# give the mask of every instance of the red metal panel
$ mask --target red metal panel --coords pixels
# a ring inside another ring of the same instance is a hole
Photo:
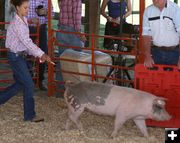
[[[159,65],[155,65],[154,68],[148,68],[143,66],[145,65],[141,64],[137,64],[135,68],[135,82],[134,84],[137,89],[149,92],[154,94],[157,96],[159,96],[167,98],[167,104],[166,106],[167,110],[173,117],[170,121],[160,122],[149,120],[147,121],[147,125],[153,126],[164,127],[180,127],[180,72],[176,66]]]
[[[53,32],[51,27],[52,25],[51,21],[52,17],[51,13],[52,9],[52,4],[51,0],[48,0],[48,54],[52,59],[52,57],[54,50],[52,46],[53,40]],[[53,69],[54,71],[54,66],[53,68],[52,64],[48,63],[48,96],[52,96],[54,92],[54,89],[52,83],[53,81],[52,80],[54,76]]]

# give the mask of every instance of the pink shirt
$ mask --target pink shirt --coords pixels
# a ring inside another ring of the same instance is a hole
[[[81,22],[81,16],[82,4],[81,0],[59,0],[60,13],[59,18],[59,24],[61,25],[65,25],[69,26],[73,28],[77,31],[80,32]]]
[[[10,49],[11,52],[17,53],[23,51],[25,51],[27,54],[32,55],[36,57],[40,57],[45,53],[33,43],[29,36],[29,30],[27,20],[24,16],[24,21],[16,14],[14,18],[11,22],[7,30],[6,39],[6,44],[5,42],[6,48]]]

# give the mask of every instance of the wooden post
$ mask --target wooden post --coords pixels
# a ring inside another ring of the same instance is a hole
[[[139,63],[143,63],[144,59],[144,51],[142,39],[142,29],[143,19],[143,15],[145,7],[145,1],[140,1],[140,24],[139,39],[139,54],[138,61]]]
[[[100,5],[99,0],[90,0],[89,3],[89,25],[90,23],[89,28],[89,33],[92,34],[92,33],[97,34],[99,33],[99,29],[100,15]]]
[[[0,0],[0,22],[4,22],[5,20],[5,0]],[[4,29],[4,25],[0,25],[0,29]]]
[[[89,33],[91,34],[95,34],[95,35],[99,34],[99,30],[100,18],[100,0],[89,0]],[[95,43],[93,44],[95,44],[95,48],[97,47],[98,43],[98,39],[95,39]]]
[[[82,22],[83,20],[84,27],[84,31],[85,33],[94,34],[99,34],[99,30],[100,18],[100,0],[82,0],[82,3],[86,4],[85,5],[85,17],[83,17]],[[92,47],[91,46],[92,42],[88,43],[87,41],[86,46]],[[96,39],[95,43],[95,47],[97,47],[98,41],[98,39]],[[91,41],[91,37],[90,39],[87,40],[90,41]]]
[[[52,26],[51,20],[52,18],[51,13],[52,9],[51,5],[52,6],[51,0],[48,0],[48,39],[49,37],[48,42],[48,54],[51,58],[52,54],[53,50],[54,50],[52,46],[52,30],[51,26]],[[52,96],[54,91],[54,89],[52,83],[54,76],[52,64],[48,63],[48,96]]]

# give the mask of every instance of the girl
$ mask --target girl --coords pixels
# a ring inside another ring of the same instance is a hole
[[[131,14],[132,10],[131,5],[131,0],[103,0],[101,7],[101,13],[107,20],[105,27],[105,35],[110,35],[114,36],[115,35],[119,35],[120,31],[120,13],[121,11],[123,16],[122,23],[123,21],[123,29],[122,29],[125,33],[129,31],[132,31],[132,26],[129,24],[125,22],[126,17],[127,17]],[[108,48],[110,43],[111,43],[111,39],[105,38],[104,41],[104,47],[107,48]],[[107,14],[105,10],[107,6],[108,8],[108,12]],[[120,8],[122,8],[122,11],[121,10]]]
[[[46,62],[51,62],[51,58],[47,55],[39,48],[33,43],[29,36],[29,30],[27,20],[25,16],[27,16],[29,8],[29,0],[11,0],[11,4],[15,7],[16,13],[7,30],[6,41],[6,47],[8,50],[8,60],[12,69],[15,82],[15,83],[8,87],[3,91],[0,94],[0,104],[3,104],[16,94],[21,90],[23,90],[23,94],[24,114],[24,119],[25,121],[29,121],[36,122],[43,121],[44,119],[37,116],[36,117],[35,108],[33,94],[34,90],[34,86],[32,78],[30,73],[28,69],[27,63],[25,59],[26,54],[27,55],[34,55],[32,56],[37,57],[43,62],[48,61]]]

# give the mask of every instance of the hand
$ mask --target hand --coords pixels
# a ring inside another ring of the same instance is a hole
[[[120,17],[119,17],[115,19],[114,18],[114,23],[119,24],[120,24]]]
[[[155,60],[153,60],[151,55],[145,57],[144,66],[149,67],[153,67],[154,61]]]
[[[85,42],[86,40],[87,42],[87,39],[85,35],[81,35],[83,36],[80,36],[81,41]]]
[[[39,22],[38,18],[32,18],[28,21],[30,21],[30,23],[37,24]]]
[[[46,62],[52,62],[50,57],[46,54],[43,54],[40,59],[41,63],[42,62],[48,61]]]
[[[177,66],[179,70],[180,68],[180,60],[179,58]]]
[[[109,16],[108,15],[107,20],[108,22],[112,22],[113,18]]]

